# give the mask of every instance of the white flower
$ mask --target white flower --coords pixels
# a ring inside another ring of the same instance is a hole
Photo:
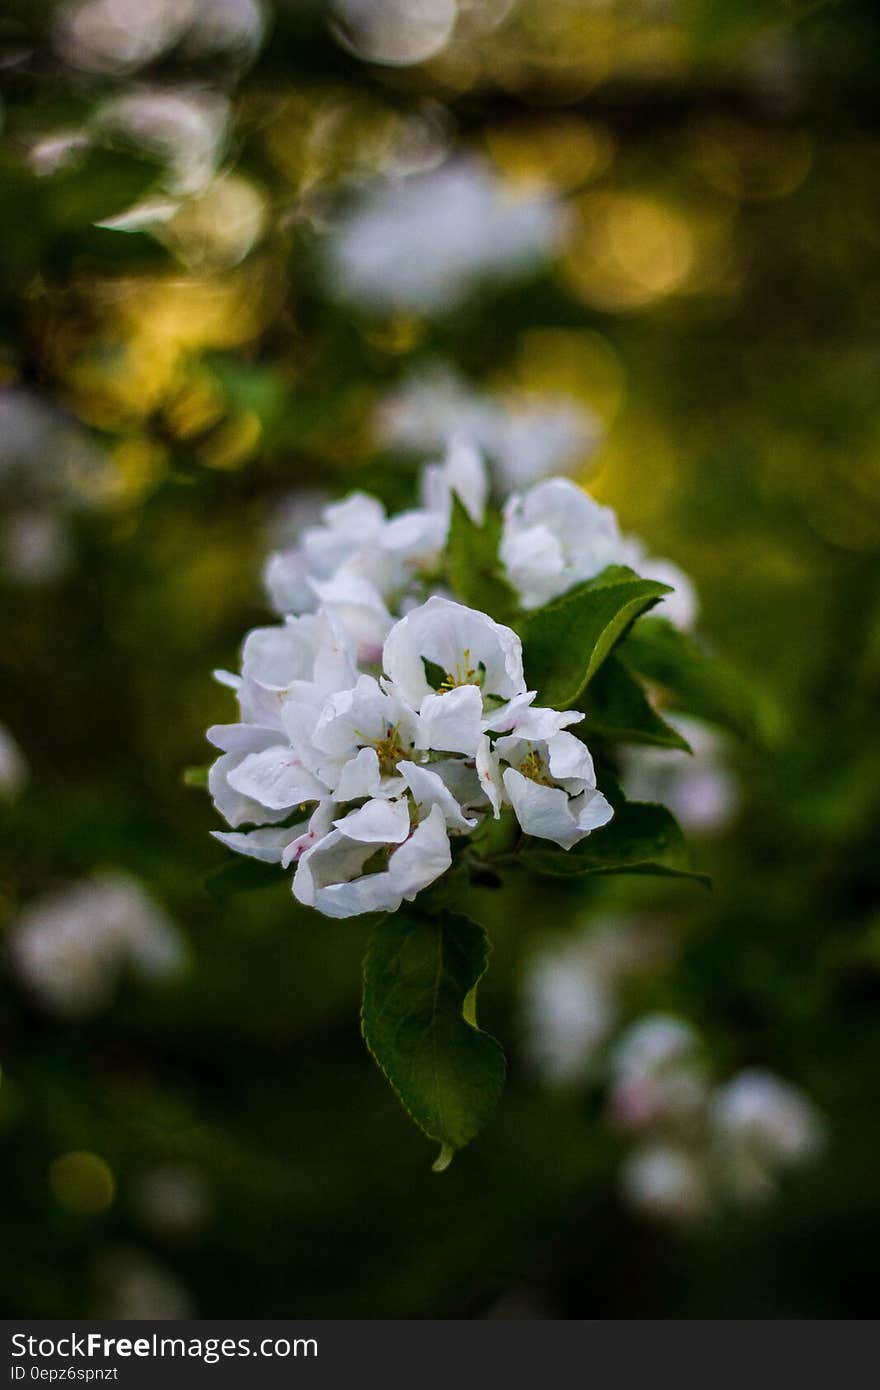
[[[396,690],[419,715],[418,747],[474,755],[482,734],[516,697],[526,695],[519,636],[482,613],[436,595],[401,619],[390,631],[383,652],[384,669]]]
[[[623,537],[619,562],[630,567],[642,577],[658,581],[669,586],[673,592],[664,597],[658,614],[681,629],[687,630],[693,627],[698,616],[699,604],[694,586],[686,574],[670,560],[650,556],[641,540],[633,536]]]
[[[524,1050],[528,1063],[546,1085],[563,1086],[581,1083],[595,1073],[600,1051],[617,1020],[621,987],[632,976],[654,969],[668,949],[656,922],[611,918],[580,931],[576,936],[552,940],[527,962],[524,984]]]
[[[699,1051],[699,1039],[690,1025],[675,1016],[652,1013],[637,1021],[619,1039],[609,1062],[612,1079],[611,1110],[618,1123],[627,1129],[642,1129],[660,1123],[687,1123],[702,1110],[708,1094],[708,1082]]]
[[[595,577],[610,564],[619,562],[621,539],[614,512],[597,503],[575,484],[563,478],[554,478],[538,484],[525,493],[512,495],[505,506],[500,554],[509,582],[519,595],[524,608],[533,609],[564,593],[577,583]]]
[[[78,1018],[89,1016],[109,1003],[126,969],[146,981],[160,981],[177,975],[184,962],[184,947],[175,925],[134,880],[121,873],[108,873],[38,899],[26,907],[10,929],[9,950],[14,971],[44,1009],[61,1017]]]
[[[568,850],[591,832],[612,820],[613,810],[597,787],[592,759],[588,749],[581,741],[561,728],[561,724],[583,716],[572,711],[560,712],[528,709],[523,716],[523,728],[536,730],[535,737],[523,737],[519,722],[512,734],[498,738],[492,748],[487,741],[481,743],[477,756],[477,770],[486,793],[497,814],[503,800],[511,805],[524,832],[537,838],[548,839]]]
[[[337,764],[339,772],[333,787],[337,800],[344,801],[367,795],[378,795],[383,787],[388,791],[402,788],[397,766],[402,759],[410,757],[415,747],[418,723],[416,715],[393,688],[386,688],[370,675],[361,675],[353,687],[333,694],[323,704],[312,734],[314,746]]]
[[[334,292],[370,311],[447,312],[458,305],[476,282],[506,280],[532,272],[555,252],[560,222],[558,206],[545,197],[506,188],[489,169],[477,161],[458,159],[430,172],[392,183],[379,183],[367,191],[356,206],[341,218],[329,248],[328,278]]]
[[[724,742],[718,735],[697,721],[664,715],[686,739],[692,750],[691,756],[676,751],[650,748],[623,749],[621,761],[621,781],[630,800],[660,802],[668,807],[686,830],[693,833],[710,834],[721,830],[730,823],[738,808],[740,796],[737,780],[727,761]]]
[[[453,493],[458,496],[472,521],[482,527],[488,491],[488,476],[480,451],[459,433],[450,439],[446,457],[442,464],[428,464],[423,472],[422,485],[424,506],[427,511],[445,521],[442,534],[445,541],[451,515]]]
[[[825,1126],[814,1105],[800,1090],[770,1072],[755,1068],[743,1071],[716,1092],[711,1107],[711,1123],[717,1139],[722,1145],[744,1156],[748,1154],[770,1170],[802,1163],[813,1157],[821,1150],[825,1135]]]
[[[390,447],[422,454],[445,449],[456,436],[464,436],[490,458],[501,491],[530,486],[547,475],[582,470],[592,457],[602,437],[601,423],[584,405],[568,396],[514,392],[497,398],[476,390],[446,364],[438,363],[411,374],[379,402],[374,426],[380,442]]]
[[[299,861],[293,883],[294,894],[299,901],[331,917],[342,918],[369,912],[398,910],[403,901],[410,901],[445,872],[451,864],[451,854],[443,811],[436,803],[424,819],[403,842],[392,841],[377,843],[375,839],[355,838],[377,829],[372,813],[357,820],[346,818],[336,828],[303,854]],[[378,853],[385,865],[376,872],[364,874],[363,870]],[[401,824],[395,823],[395,835],[400,834],[403,816],[397,811]],[[388,802],[370,803],[388,809]]]
[[[683,1148],[671,1144],[656,1142],[641,1147],[627,1157],[621,1172],[620,1183],[623,1197],[636,1211],[658,1219],[688,1222],[704,1217],[710,1209],[710,1191],[704,1166],[696,1155]]]
[[[175,197],[191,195],[205,189],[216,172],[222,157],[227,137],[230,109],[228,100],[218,92],[198,89],[144,87],[113,96],[99,107],[91,123],[96,134],[112,138],[121,136],[162,160],[166,165],[164,183],[168,192]]]

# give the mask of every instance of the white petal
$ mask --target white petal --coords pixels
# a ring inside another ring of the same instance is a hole
[[[304,832],[307,826],[307,821],[295,827],[262,827],[249,832],[231,832],[211,831],[212,836],[233,851],[266,863],[281,863],[283,854],[290,842]]]
[[[384,671],[409,704],[417,709],[432,691],[425,672],[425,659],[462,684],[470,671],[481,671],[483,693],[506,702],[525,690],[520,639],[511,629],[495,622],[487,615],[435,594],[423,604],[407,613],[389,632],[383,652]]]
[[[558,732],[547,741],[548,761],[550,773],[554,779],[561,782],[574,780],[581,784],[575,789],[579,791],[595,787],[595,775],[592,758],[586,745],[574,736],[565,732]]]
[[[548,787],[528,779],[513,768],[507,768],[503,775],[504,785],[520,825],[526,834],[555,842],[565,849],[571,849],[593,826],[582,827],[572,812],[568,795],[562,788]]]
[[[221,685],[237,692],[241,683],[241,677],[234,673],[218,668],[213,671],[213,678]]]
[[[253,629],[245,640],[242,652],[242,670],[244,675],[272,689],[286,689],[294,680],[309,679],[312,675],[315,645],[314,619],[310,616],[303,618],[293,618],[283,625]]]
[[[514,718],[509,727],[519,737],[531,742],[546,741],[568,726],[580,722],[584,719],[583,713],[576,710],[558,711],[541,707],[519,708],[514,711]]]
[[[364,747],[344,765],[333,794],[338,802],[344,802],[374,796],[379,789],[381,778],[378,755],[373,747]]]
[[[273,553],[268,559],[263,574],[263,582],[275,611],[281,614],[302,614],[312,611],[317,605],[316,596],[308,581],[310,566],[307,558],[300,549]]]
[[[493,712],[483,720],[483,732],[496,732],[501,733],[518,727],[519,722],[536,696],[537,691],[527,691],[515,696]]]
[[[482,696],[477,686],[463,685],[441,695],[432,694],[425,698],[421,706],[417,738],[417,747],[440,751],[457,752],[472,756],[482,735]]]
[[[396,801],[373,799],[341,819],[334,821],[335,828],[350,839],[380,845],[402,843],[410,833],[410,816],[408,802],[404,799]]]
[[[292,885],[294,896],[301,902],[333,918],[343,918],[371,911],[395,911],[401,904],[403,894],[388,870],[360,877],[361,870],[375,852],[375,845],[349,840],[337,830],[332,830],[326,837],[304,853],[299,861]]]
[[[494,817],[498,820],[504,797],[504,786],[502,778],[499,759],[492,749],[488,736],[482,736],[476,752],[476,769],[481,786],[493,809]]]
[[[247,755],[238,767],[228,774],[229,783],[236,790],[271,810],[280,810],[318,799],[326,795],[326,790],[302,763],[294,750],[288,746],[277,745],[261,752]]]
[[[331,832],[335,805],[332,799],[326,798],[317,804],[305,828],[298,827],[302,832],[287,845],[283,852],[281,862],[285,869]]]
[[[416,829],[408,840],[392,854],[389,865],[390,878],[403,899],[411,902],[419,891],[431,884],[449,868],[451,863],[451,852],[443,812],[439,805],[434,805],[427,817]]]
[[[216,747],[225,752],[256,752],[278,743],[278,730],[246,723],[210,726],[205,737]]]
[[[242,720],[246,723],[281,729],[282,713],[285,697],[284,691],[265,686],[249,677],[243,677],[238,690],[239,706]]]
[[[421,810],[439,806],[449,827],[468,832],[477,824],[477,818],[469,818],[465,817],[457,800],[438,774],[428,768],[419,766],[411,762],[401,761],[398,766],[400,774],[410,789],[417,804]]]
[[[246,823],[263,824],[275,822],[284,818],[288,808],[273,812],[232,786],[228,777],[237,770],[246,755],[239,753],[225,753],[212,764],[208,776],[208,785],[215,807],[231,827],[235,828]]]
[[[584,835],[608,823],[613,817],[614,811],[602,793],[595,789],[589,788],[579,796],[573,798],[569,805],[570,812],[574,818],[579,831]]]

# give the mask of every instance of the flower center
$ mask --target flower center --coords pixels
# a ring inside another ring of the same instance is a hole
[[[519,766],[520,773],[527,778],[538,784],[551,787],[555,785],[539,753],[530,745],[529,751]]]
[[[443,678],[437,688],[438,693],[445,693],[453,689],[466,685],[474,685],[478,687],[482,687],[486,671],[485,664],[480,662],[475,666],[471,665],[470,649],[465,649],[462,661],[457,663],[451,672],[444,673]]]
[[[383,776],[389,776],[394,774],[398,762],[408,757],[410,752],[400,741],[400,728],[399,723],[392,726],[386,726],[386,735],[374,744],[378,758],[380,771]]]

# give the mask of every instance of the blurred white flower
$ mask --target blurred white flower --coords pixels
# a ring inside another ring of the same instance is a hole
[[[533,609],[564,593],[579,582],[595,577],[610,564],[618,563],[622,543],[616,517],[612,510],[597,503],[576,484],[561,478],[552,478],[508,499],[504,509],[504,527],[500,553],[508,578],[526,609]]]
[[[644,1016],[629,1027],[617,1041],[609,1059],[611,1113],[616,1123],[627,1130],[643,1130],[659,1125],[686,1125],[700,1115],[708,1093],[708,1077],[700,1053],[700,1042],[697,1034],[685,1021],[672,1015],[656,1013]]]
[[[657,1142],[641,1146],[628,1155],[623,1164],[620,1175],[620,1188],[625,1201],[638,1212],[655,1219],[687,1222],[705,1217],[711,1206],[710,1191],[704,1166],[696,1155],[675,1145]]]
[[[4,725],[0,724],[0,801],[14,801],[23,789],[29,779],[29,770],[26,758],[10,732]]]
[[[163,188],[176,198],[204,192],[216,173],[224,153],[227,139],[230,110],[229,100],[217,91],[196,87],[144,87],[121,92],[101,104],[92,118],[91,129],[101,138],[125,139],[164,164]]]
[[[177,929],[164,912],[146,894],[136,880],[114,871],[51,893],[28,904],[10,927],[8,947],[13,971],[34,999],[47,1011],[72,1020],[92,1015],[110,1003],[125,972],[150,983],[176,977],[185,962],[184,946]]]
[[[262,41],[265,23],[262,7],[256,0],[67,0],[58,10],[54,24],[54,41],[57,52],[68,63],[91,73],[120,74],[135,72],[180,44],[187,57],[222,55],[238,63],[250,60]]]
[[[813,1103],[798,1089],[770,1072],[755,1068],[740,1073],[714,1093],[709,1114],[712,1140],[722,1180],[736,1198],[744,1202],[759,1201],[773,1193],[777,1175],[784,1169],[799,1166],[818,1156],[824,1146],[826,1135],[825,1123]]]
[[[372,186],[339,221],[328,247],[328,278],[333,293],[370,311],[442,313],[455,308],[474,286],[485,281],[502,281],[531,273],[552,256],[556,247],[560,216],[558,208],[549,198],[506,188],[489,169],[475,160],[457,159],[426,174]]]
[[[196,0],[69,0],[60,6],[55,21],[55,45],[60,55],[68,62],[87,71],[101,73],[117,73],[133,71],[151,61],[181,38],[195,12]]]
[[[196,1317],[196,1312],[189,1291],[173,1272],[151,1254],[134,1248],[121,1247],[106,1251],[97,1258],[91,1272],[95,1295],[95,1316],[102,1319],[119,1320],[187,1320]]]
[[[512,494],[505,505],[500,555],[509,581],[526,609],[536,608],[564,594],[576,584],[596,577],[609,565],[627,565],[641,575],[671,585],[673,593],[664,597],[660,613],[679,626],[688,626],[696,619],[697,605],[695,593],[686,575],[670,562],[649,556],[639,539],[621,534],[614,511],[595,502],[585,491],[566,478],[550,478],[521,493]]]
[[[332,0],[332,8],[336,18],[333,30],[337,38],[347,49],[366,61],[393,66],[409,66],[423,62],[442,51],[452,35],[458,12],[456,0]]]
[[[22,386],[0,387],[0,492],[7,507],[25,509],[31,506],[75,506],[101,500],[111,479],[106,453],[80,425],[35,391]]]
[[[176,1239],[192,1236],[204,1228],[210,1217],[213,1203],[210,1187],[204,1175],[192,1165],[177,1163],[166,1163],[152,1168],[141,1176],[135,1187],[132,1200],[135,1212],[142,1224],[159,1235]]]
[[[739,806],[740,792],[736,777],[727,762],[727,749],[724,739],[696,720],[666,715],[667,720],[686,738],[692,750],[691,756],[676,751],[647,748],[624,748],[621,757],[621,780],[629,799],[660,802],[668,807],[686,830],[694,834],[711,834],[722,830],[730,823]]]
[[[74,547],[70,524],[67,518],[53,511],[30,507],[17,510],[13,509],[0,522],[0,567],[12,582],[29,586],[54,583],[63,577],[71,567],[74,555]]]
[[[533,955],[527,963],[523,988],[524,1055],[529,1066],[546,1084],[565,1086],[581,1083],[598,1074],[599,1054],[618,1022],[620,1009],[619,994],[626,981],[665,962],[670,943],[657,922],[611,918],[581,931],[573,938],[562,938]]]
[[[424,455],[446,448],[454,437],[464,434],[488,456],[500,492],[528,486],[548,475],[583,469],[591,459],[602,437],[602,425],[594,414],[571,397],[542,393],[519,393],[497,397],[475,391],[447,365],[437,364],[410,375],[379,402],[375,420],[375,431],[382,445]]]

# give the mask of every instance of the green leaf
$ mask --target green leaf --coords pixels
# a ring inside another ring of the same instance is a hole
[[[483,929],[465,917],[448,912],[429,917],[405,908],[380,920],[372,935],[365,958],[362,1028],[368,1048],[409,1114],[425,1133],[443,1146],[439,1161],[446,1167],[450,1154],[468,1143],[488,1119],[500,1097],[505,1075],[504,1053],[496,1040],[476,1025],[476,988],[487,966],[489,944]]]
[[[493,509],[487,508],[484,524],[481,528],[474,523],[458,497],[453,493],[451,519],[447,550],[451,586],[462,602],[489,614],[498,621],[507,621],[517,607],[516,596],[501,573],[498,556],[502,518]]]
[[[422,660],[426,679],[431,688],[437,691],[443,687],[448,675],[441,666],[431,661],[427,657],[422,657]]]
[[[537,687],[540,704],[561,709],[574,704],[612,649],[636,618],[659,601],[671,589],[657,581],[641,579],[631,570],[622,566],[611,566],[594,579],[582,583],[562,597],[528,614],[519,624],[523,640],[525,672],[529,685]]]
[[[760,737],[763,722],[762,713],[755,698],[738,674],[725,664],[707,655],[693,638],[658,616],[643,621],[625,638],[617,654],[627,669],[662,687],[672,708],[715,724],[748,738]]]
[[[519,856],[519,862],[535,873],[556,877],[575,878],[586,875],[619,873],[642,874],[691,878],[710,887],[710,879],[692,869],[689,853],[684,836],[676,820],[665,807],[653,803],[621,802],[615,806],[615,816],[609,824],[594,832],[569,851],[535,842]]]
[[[680,733],[664,720],[651,705],[640,683],[620,661],[616,652],[608,657],[594,676],[580,700],[586,715],[585,723],[578,727],[588,734],[596,734],[613,742],[636,743],[690,752],[690,746]]]

